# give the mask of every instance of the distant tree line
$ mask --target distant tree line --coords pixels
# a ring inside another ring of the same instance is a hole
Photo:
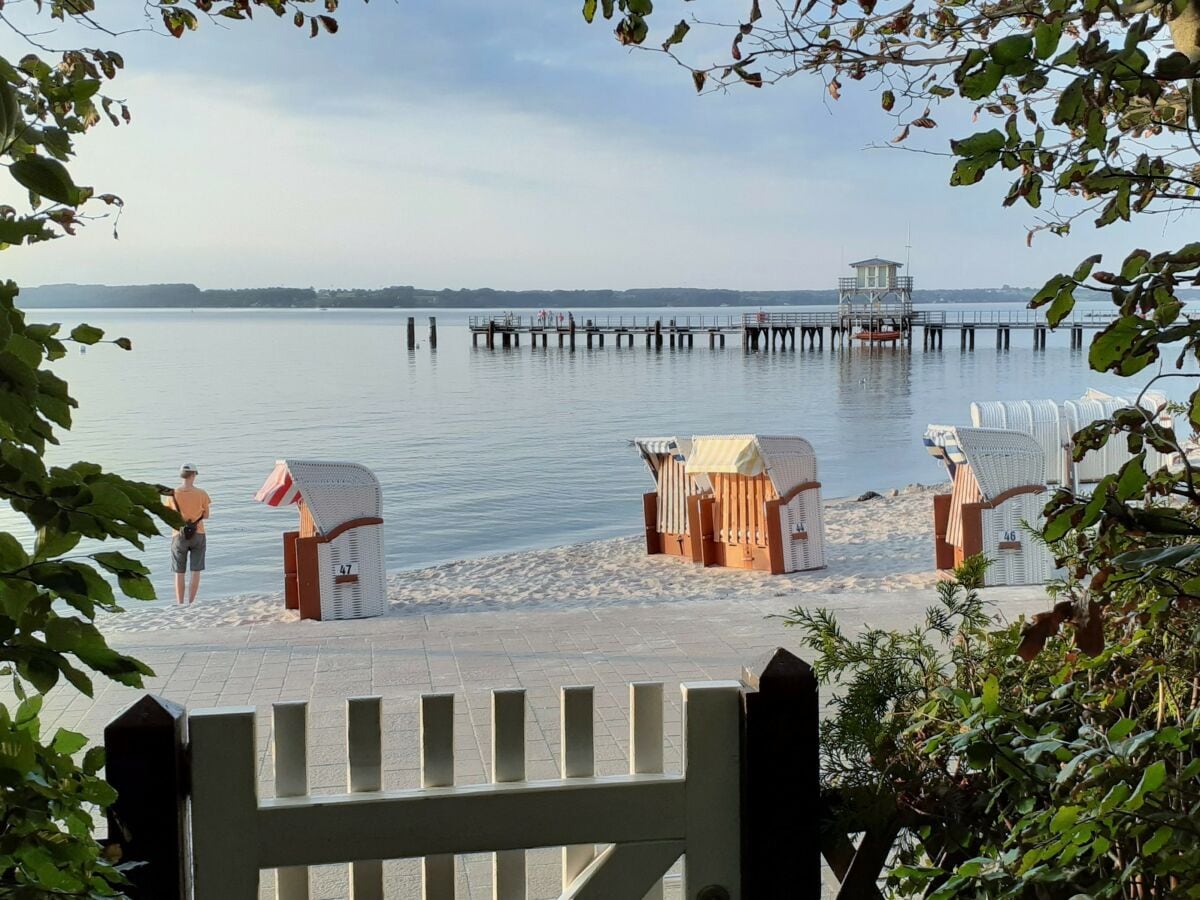
[[[633,307],[743,307],[832,304],[838,300],[834,290],[754,291],[684,288],[600,290],[505,291],[485,288],[428,290],[406,285],[376,289],[317,289],[285,287],[203,290],[190,283],[118,286],[63,284],[22,289],[22,299],[27,307],[42,308],[403,308],[566,309]],[[1028,302],[1035,290],[1006,286],[999,288],[913,291],[915,303]]]

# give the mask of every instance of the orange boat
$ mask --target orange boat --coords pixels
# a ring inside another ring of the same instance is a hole
[[[877,342],[898,341],[901,336],[901,332],[897,330],[891,330],[887,331],[862,331],[853,335],[854,339],[864,341]]]

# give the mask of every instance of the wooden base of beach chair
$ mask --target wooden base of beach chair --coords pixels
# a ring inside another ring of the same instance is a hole
[[[948,570],[953,568],[955,564],[955,547],[946,540],[952,504],[952,494],[940,494],[933,497],[935,569],[940,570]]]

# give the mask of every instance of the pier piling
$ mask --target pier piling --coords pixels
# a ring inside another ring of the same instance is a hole
[[[415,317],[407,317],[407,348],[410,350],[415,349],[415,336],[416,332],[415,325]]]
[[[429,319],[429,341],[431,350],[437,350],[437,332],[436,317],[431,316]]]

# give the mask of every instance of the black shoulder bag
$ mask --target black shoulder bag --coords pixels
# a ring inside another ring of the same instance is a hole
[[[184,524],[180,532],[183,537],[188,540],[192,539],[197,533],[199,519],[192,521],[184,519]],[[182,511],[179,499],[176,493],[173,493],[173,498],[175,502],[176,509],[182,516]]]

